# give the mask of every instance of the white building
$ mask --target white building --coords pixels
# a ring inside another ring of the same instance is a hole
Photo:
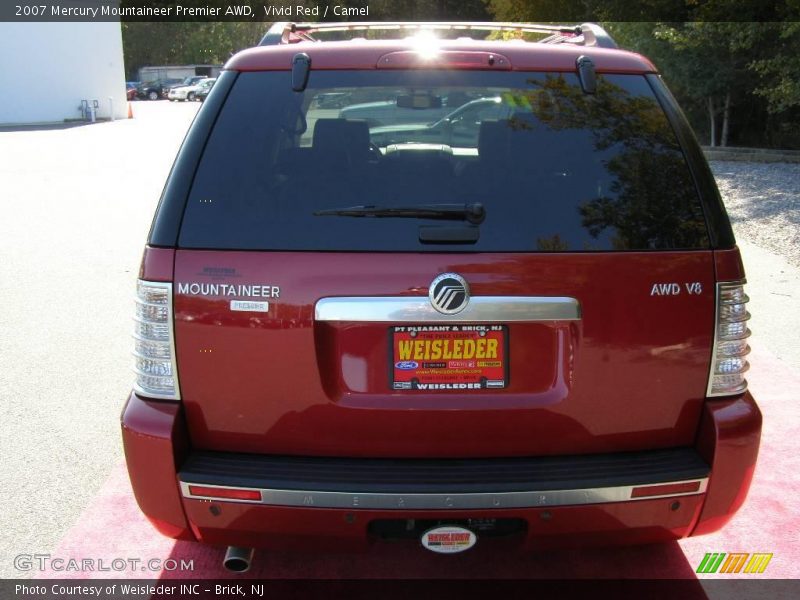
[[[56,123],[69,119],[81,118],[80,106],[82,100],[98,101],[97,118],[109,118],[113,107],[113,118],[126,118],[127,108],[121,30],[120,22],[16,23],[0,22],[0,54],[3,66],[0,70],[0,89],[2,93],[0,104],[0,125],[21,124]]]

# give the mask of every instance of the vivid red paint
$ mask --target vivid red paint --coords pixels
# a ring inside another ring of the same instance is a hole
[[[163,534],[182,539],[195,539],[221,545],[306,549],[364,549],[370,544],[366,529],[369,520],[381,518],[439,519],[443,511],[394,511],[377,511],[297,508],[247,504],[220,501],[212,513],[209,501],[181,499],[173,465],[185,456],[186,425],[177,403],[147,401],[132,394],[123,415],[123,431],[130,478],[139,507]],[[446,512],[449,519],[506,517],[523,518],[528,524],[528,534],[515,545],[519,548],[543,548],[601,544],[662,542],[694,534],[709,533],[723,526],[739,507],[748,489],[758,448],[761,416],[748,393],[736,398],[709,402],[711,407],[704,411],[703,422],[697,443],[697,450],[712,463],[711,481],[706,493],[680,497],[677,511],[673,506],[676,500],[669,498],[581,506],[549,507],[545,509],[506,509]]]
[[[136,499],[142,511],[160,532],[170,537],[187,540],[194,539],[184,515],[177,481],[176,464],[182,463],[188,450],[188,438],[180,404],[175,402],[147,401],[131,393],[122,414],[122,429],[123,445],[131,483]]]
[[[745,277],[745,273],[738,247],[733,249],[714,251],[714,257],[717,276],[717,280],[721,282],[732,281],[742,281]]]
[[[509,60],[514,70],[535,71],[553,71],[575,72],[576,59],[580,56],[586,56],[592,59],[599,73],[631,73],[636,74],[655,73],[656,69],[650,61],[641,55],[621,50],[563,44],[556,45],[510,44],[502,41],[440,40],[437,45],[440,50],[448,52],[477,52],[501,55]],[[412,52],[421,50],[417,42],[405,40],[370,40],[330,45],[306,42],[280,46],[269,46],[252,48],[239,53],[226,62],[225,69],[238,71],[289,70],[294,56],[301,51],[308,54],[311,59],[314,70],[343,69],[380,69],[380,58],[394,52]],[[471,61],[464,64],[447,65],[447,68],[476,68]]]
[[[140,267],[139,278],[147,281],[164,282],[172,282],[175,251],[174,249],[155,248],[147,246],[144,251]]]
[[[742,505],[748,492],[755,468],[760,442],[762,418],[760,411],[749,392],[735,398],[710,400],[706,403],[699,431],[697,445],[698,451],[711,466],[711,474],[707,491],[707,499],[699,522],[693,533],[697,535],[716,531],[725,525]]]
[[[692,445],[705,399],[714,320],[714,266],[711,252],[649,252],[572,254],[411,254],[176,251],[174,308],[177,358],[185,411],[195,449],[298,455],[386,457],[468,457],[523,456],[616,452]],[[389,323],[315,322],[314,307],[320,298],[346,296],[427,296],[429,284],[438,274],[449,271],[461,274],[469,283],[473,296],[570,296],[581,302],[582,320],[508,324],[509,383],[505,389],[411,394],[391,390]],[[182,285],[194,282],[280,286],[280,297],[271,299],[267,313],[230,311],[230,299],[182,293]],[[704,294],[650,295],[656,282],[701,282]],[[232,277],[217,279],[202,274],[209,269],[227,269]]]
[[[510,549],[525,550],[564,547],[572,545],[601,545],[621,543],[653,543],[671,541],[687,536],[696,522],[703,503],[703,495],[680,497],[681,505],[677,510],[671,509],[673,498],[590,505],[521,509],[503,509],[464,511],[396,511],[295,508],[238,503],[219,503],[213,515],[207,503],[197,500],[184,500],[187,515],[198,541],[216,545],[237,545],[278,550],[363,551],[379,541],[367,532],[370,521],[381,519],[466,519],[517,518],[526,521],[527,531],[508,540]]]

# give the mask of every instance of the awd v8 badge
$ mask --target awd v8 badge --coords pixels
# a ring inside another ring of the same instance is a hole
[[[431,551],[438,553],[446,554],[463,552],[473,547],[477,541],[477,536],[471,530],[456,526],[443,526],[431,529],[423,533],[421,540],[422,546]]]

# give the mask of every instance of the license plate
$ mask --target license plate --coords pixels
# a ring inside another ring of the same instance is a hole
[[[505,325],[482,324],[478,325],[436,325],[393,326],[390,330],[390,383],[393,390],[439,391],[462,391],[506,388],[508,381],[508,331]]]

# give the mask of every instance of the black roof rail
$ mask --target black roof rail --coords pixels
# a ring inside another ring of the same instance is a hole
[[[260,46],[287,44],[302,41],[318,41],[313,34],[319,32],[344,32],[361,33],[369,31],[451,31],[461,33],[473,31],[498,32],[542,33],[550,34],[539,42],[546,43],[568,43],[609,48],[617,48],[616,44],[604,29],[597,24],[587,23],[580,25],[550,25],[530,23],[502,22],[366,22],[352,21],[346,22],[304,23],[286,22],[277,22],[272,25],[260,42]]]

